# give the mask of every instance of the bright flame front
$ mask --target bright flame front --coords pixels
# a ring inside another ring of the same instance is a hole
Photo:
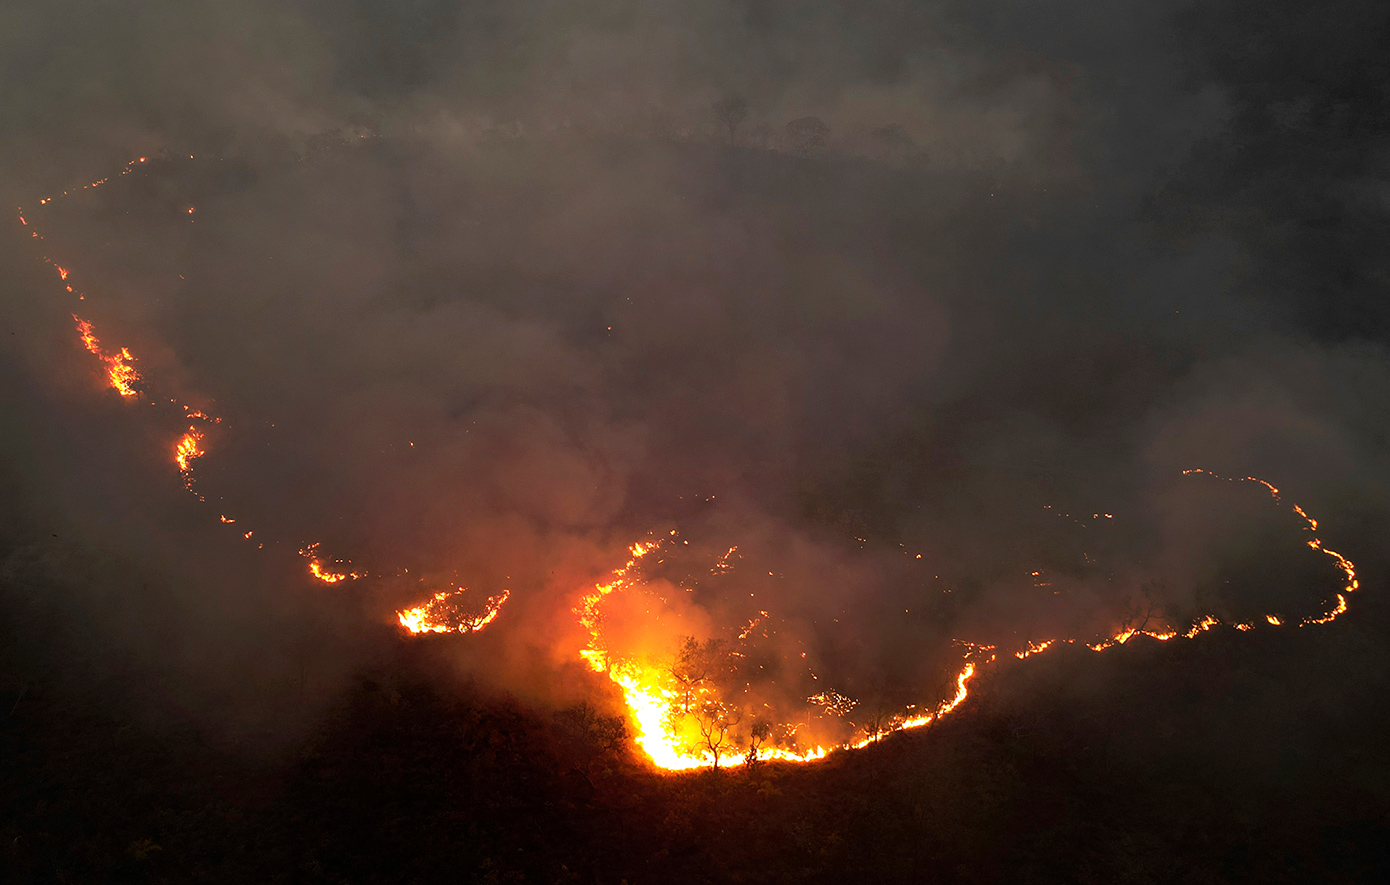
[[[991,645],[961,642],[967,653],[955,680],[956,694],[921,713],[918,707],[872,720],[870,726],[858,726],[854,735],[840,743],[799,743],[797,722],[764,722],[757,728],[749,727],[746,699],[704,677],[705,670],[682,672],[683,654],[699,655],[702,647],[687,639],[686,650],[661,659],[613,646],[614,639],[605,623],[604,606],[623,594],[644,592],[639,572],[643,559],[662,545],[661,540],[632,544],[628,561],[579,599],[574,611],[589,640],[579,653],[593,671],[605,674],[621,691],[637,744],[658,768],[675,771],[772,759],[793,762],[820,760],[834,749],[864,747],[890,733],[927,726],[962,706],[969,694],[969,685],[981,666],[1009,656],[1020,661],[1060,646],[1080,644],[1100,653],[1142,636],[1156,641],[1191,639],[1224,625],[1215,615],[1204,615],[1188,624],[1149,628],[1147,618],[1141,623],[1120,626],[1113,634],[1088,642],[1074,638],[1032,640],[1008,654]],[[1329,623],[1348,610],[1347,597],[1360,587],[1353,562],[1329,548],[1314,534],[1319,523],[1295,504],[1290,509],[1305,521],[1306,546],[1329,557],[1345,581],[1324,613],[1295,620],[1276,612],[1226,626],[1245,633],[1263,624],[1279,627],[1294,623],[1301,627]],[[844,716],[857,702],[829,690],[806,699]],[[1276,504],[1283,504],[1278,488],[1253,476],[1227,480],[1262,485]],[[729,550],[713,570],[717,575],[728,570]],[[1201,469],[1183,473],[1226,479]],[[743,640],[758,622],[756,618],[738,637]]]

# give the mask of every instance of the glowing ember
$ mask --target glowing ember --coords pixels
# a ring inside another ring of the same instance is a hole
[[[318,555],[319,542],[315,542],[300,550],[300,555],[308,559],[308,570],[313,577],[326,584],[333,584],[348,580],[355,580],[363,576],[355,571],[338,571],[334,568],[351,563],[330,562],[323,559]]]
[[[1015,652],[1014,656],[1019,659],[1023,659],[1029,656],[1045,651],[1054,644],[1053,639],[1039,643],[1029,642],[1025,649]]]
[[[510,596],[510,591],[505,589],[495,596],[488,597],[480,611],[470,611],[466,599],[468,592],[465,588],[438,592],[427,602],[417,607],[397,612],[399,624],[412,634],[431,633],[467,633],[480,631],[494,620]]]
[[[325,571],[320,562],[316,560],[312,560],[309,564],[309,572],[316,578],[326,583],[336,583],[347,579],[348,575],[344,573],[336,573]]]

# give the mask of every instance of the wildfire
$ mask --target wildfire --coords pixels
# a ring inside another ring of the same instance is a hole
[[[642,658],[612,647],[604,628],[603,606],[613,595],[643,589],[638,572],[643,559],[661,547],[663,539],[633,543],[626,563],[580,598],[573,611],[589,639],[579,655],[593,671],[605,674],[621,691],[639,745],[657,767],[669,770],[748,763],[768,759],[802,763],[822,759],[835,749],[864,747],[890,733],[929,726],[960,707],[968,697],[970,683],[980,668],[1011,652],[994,646],[960,642],[966,653],[955,678],[956,693],[926,709],[914,706],[894,715],[874,715],[843,740],[804,744],[798,738],[799,722],[769,722],[748,712],[758,712],[743,689],[721,685],[677,664]],[[1061,645],[1083,644],[1098,654],[1142,636],[1158,641],[1194,638],[1223,626],[1242,632],[1256,629],[1262,621],[1270,627],[1328,625],[1348,610],[1348,596],[1359,588],[1355,565],[1343,555],[1326,547],[1316,533],[1320,524],[1295,503],[1290,509],[1305,522],[1306,546],[1329,557],[1344,579],[1323,613],[1294,620],[1275,611],[1248,621],[1226,624],[1210,613],[1188,624],[1149,629],[1148,622],[1124,624],[1111,635],[1089,642],[1069,637],[1032,641],[1011,653],[1019,661]],[[505,589],[478,604],[463,587],[436,592],[421,605],[396,612],[399,624],[412,634],[477,632],[495,620],[511,594]],[[83,346],[104,365],[110,387],[123,397],[136,397],[143,379],[128,348],[104,350],[89,321],[73,315]],[[300,549],[312,578],[329,585],[362,577],[345,563],[320,557],[317,542]],[[193,462],[204,456],[203,434],[192,425],[174,444],[173,459],[188,491],[193,491]],[[849,728],[851,715],[864,712],[857,701],[826,688],[804,701]],[[1277,504],[1283,504],[1279,488],[1254,476],[1227,478],[1199,468],[1182,473],[1262,486]],[[714,576],[731,572],[739,548],[731,545],[710,570]],[[740,642],[747,641],[769,615],[764,610],[737,635]],[[221,424],[221,419],[184,405],[185,419]],[[65,284],[71,270],[45,258]],[[148,159],[144,156],[129,162],[119,174],[127,175]],[[1051,586],[1040,570],[1030,574],[1036,587]],[[1091,520],[1112,520],[1112,514],[1092,513]],[[102,178],[83,187],[96,188],[110,179]],[[700,653],[699,646],[686,646],[690,654]],[[54,198],[45,196],[38,205],[47,206]],[[23,228],[30,225],[22,213],[18,216]],[[236,523],[223,514],[221,523]],[[36,229],[30,236],[43,240]]]
[[[436,592],[424,605],[396,612],[400,625],[413,634],[430,633],[467,633],[480,631],[494,620],[510,596],[510,591],[505,589],[498,594],[488,598],[480,611],[469,613],[464,607],[462,598],[468,593],[466,588]]]
[[[200,502],[206,499],[194,489],[194,478],[192,462],[203,456],[204,452],[201,446],[203,434],[191,426],[176,443],[174,450],[174,460],[179,470],[185,489],[196,496]]]
[[[589,643],[579,654],[595,672],[604,673],[622,692],[637,744],[658,768],[674,771],[721,765],[734,766],[765,760],[808,762],[822,759],[835,749],[861,747],[890,732],[922,727],[955,709],[965,700],[976,665],[968,661],[957,676],[957,694],[925,714],[895,716],[874,732],[837,746],[801,745],[797,739],[798,723],[775,723],[751,716],[705,677],[702,664],[685,671],[679,661],[674,665],[622,654],[610,649],[604,635],[603,602],[617,593],[639,590],[641,586],[635,573],[642,559],[661,546],[661,540],[632,544],[628,561],[581,598],[573,611],[589,635]],[[806,703],[821,708],[824,714],[843,719],[856,707],[857,701],[827,688],[806,699]],[[762,611],[737,635],[740,641],[747,639],[768,614]],[[701,646],[688,643],[685,655],[699,655]],[[716,574],[726,565],[733,548],[721,558]],[[767,745],[774,736],[782,738],[781,745]],[[743,732],[735,739],[734,730],[742,726]]]
[[[590,635],[590,644],[578,654],[590,664],[593,670],[601,672],[609,668],[610,664],[607,651],[601,638],[599,606],[603,599],[615,592],[627,589],[633,584],[629,575],[643,556],[660,546],[660,541],[635,543],[629,548],[630,558],[625,565],[615,570],[609,583],[596,585],[593,592],[583,597],[575,610],[580,623]]]
[[[175,461],[181,474],[191,483],[192,462],[203,455],[204,451],[199,447],[204,435],[191,426],[188,431],[180,438],[175,447]]]
[[[346,580],[349,576],[344,573],[336,573],[325,571],[319,561],[315,560],[311,560],[308,567],[311,574],[316,578],[325,583],[331,584]]]
[[[1325,547],[1320,539],[1313,535],[1305,542],[1308,547],[1329,556],[1346,581],[1341,591],[1335,594],[1336,603],[1321,615],[1305,617],[1298,622],[1298,626],[1323,625],[1333,621],[1348,610],[1347,595],[1360,588],[1354,564],[1343,555]],[[1163,630],[1147,630],[1140,626],[1126,626],[1113,635],[1088,646],[1093,651],[1100,652],[1125,643],[1138,635],[1159,641],[1167,641],[1178,637],[1190,639],[1221,625],[1221,620],[1213,615],[1205,615],[1195,621],[1184,631],[1174,627]],[[1251,476],[1234,478],[1224,477],[1203,469],[1183,470],[1183,475],[1204,475],[1231,482],[1249,482],[1263,486],[1276,503],[1282,503],[1279,489],[1267,481]],[[1290,509],[1306,522],[1305,530],[1311,533],[1317,530],[1319,523],[1300,506],[1294,503]],[[1014,654],[1021,659],[1042,651],[1054,644],[1056,639],[1038,644],[1030,642],[1027,648]],[[1263,621],[1274,627],[1284,626],[1288,621],[1276,612],[1263,615]],[[1228,625],[1239,632],[1249,632],[1257,627],[1258,619]],[[1072,643],[1076,640],[1068,639],[1064,643]]]
[[[299,551],[300,555],[308,559],[308,570],[313,577],[326,584],[334,584],[347,580],[356,580],[363,576],[355,571],[338,571],[332,570],[334,566],[346,565],[351,563],[327,562],[318,555],[319,542],[314,542]]]
[[[73,315],[81,339],[86,349],[106,365],[109,384],[122,396],[129,397],[139,394],[136,386],[142,379],[136,368],[129,364],[135,360],[128,348],[123,347],[116,353],[106,353],[94,333],[90,322]]]
[[[643,557],[660,547],[661,541],[635,542],[629,549],[630,557],[626,564],[615,570],[608,582],[596,584],[593,590],[582,597],[574,610],[580,623],[590,635],[589,644],[578,653],[595,672],[604,672],[622,691],[636,735],[636,741],[658,767],[669,770],[680,770],[701,767],[708,764],[704,755],[687,748],[678,733],[670,711],[680,702],[676,688],[669,684],[660,668],[629,659],[615,659],[604,640],[601,606],[604,600],[614,594],[636,587],[634,571]]]
[[[1019,659],[1023,659],[1046,650],[1054,644],[1055,640],[1050,640],[1039,643],[1029,642],[1025,649],[1015,652],[1014,656]]]
[[[740,701],[707,680],[683,674],[680,664],[647,660],[611,648],[605,635],[602,605],[615,594],[642,589],[637,572],[642,559],[662,544],[661,540],[632,544],[628,561],[581,598],[573,611],[590,638],[579,654],[595,672],[603,673],[621,690],[638,745],[657,767],[672,771],[773,759],[796,763],[822,759],[835,748],[861,749],[890,733],[928,726],[960,707],[969,695],[969,684],[981,666],[999,660],[995,646],[958,640],[966,655],[962,668],[956,675],[956,694],[924,713],[915,708],[889,716],[870,716],[853,737],[835,746],[798,746],[795,723],[770,723],[759,732],[740,717]],[[1223,624],[1215,615],[1204,615],[1185,627],[1148,628],[1148,620],[1123,626],[1110,636],[1084,643],[1072,638],[1031,641],[1011,654],[1020,661],[1060,645],[1082,644],[1096,652],[1103,652],[1141,636],[1158,641],[1192,639]],[[1308,547],[1329,556],[1346,581],[1326,613],[1297,620],[1299,626],[1329,623],[1347,610],[1347,596],[1359,587],[1354,564],[1344,556],[1329,549],[1315,535],[1305,540]],[[859,704],[853,699],[826,688],[805,700],[826,715],[846,721]],[[1291,623],[1283,614],[1269,613],[1257,619],[1227,625],[1240,632],[1253,630],[1262,622],[1277,628]],[[1228,480],[1262,485],[1276,503],[1282,503],[1278,488],[1254,476]],[[1311,534],[1319,524],[1298,505],[1291,506]],[[737,635],[742,642],[768,615],[764,611]],[[721,575],[736,547],[721,557],[712,573]],[[788,738],[778,746],[762,745],[771,733]],[[1188,470],[1183,475],[1200,474],[1227,480],[1205,470]],[[690,639],[686,653],[699,651]],[[731,736],[743,724],[736,740]]]

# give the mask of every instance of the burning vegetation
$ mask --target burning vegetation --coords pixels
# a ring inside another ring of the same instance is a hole
[[[897,708],[882,698],[868,704],[831,688],[777,634],[778,613],[760,609],[740,628],[697,637],[680,633],[671,587],[649,580],[644,566],[677,543],[677,533],[631,545],[627,562],[581,597],[573,611],[588,641],[577,654],[592,671],[604,675],[621,694],[631,735],[651,763],[663,770],[731,767],[768,761],[809,762],[824,759],[834,750],[864,748],[889,734],[929,726],[963,705],[979,671],[1004,657],[1020,660],[1078,643],[1096,653],[1124,645],[1137,637],[1158,641],[1195,637],[1224,626],[1244,632],[1261,625],[1327,625],[1348,610],[1348,596],[1359,587],[1352,561],[1325,546],[1317,535],[1318,523],[1297,504],[1291,510],[1303,521],[1306,546],[1332,559],[1344,582],[1322,611],[1295,618],[1283,612],[1263,613],[1244,620],[1228,620],[1206,612],[1181,623],[1165,617],[1151,598],[1144,609],[1134,608],[1114,632],[1099,637],[1055,636],[1025,638],[1013,647],[957,639],[963,652],[943,697],[923,697]],[[410,634],[475,633],[495,622],[512,593],[507,589],[489,596],[458,587],[434,592],[425,602],[395,611],[395,621]],[[112,353],[102,347],[89,322],[74,315],[82,345],[99,360],[108,385],[127,400],[143,394],[150,383],[133,367],[134,358],[126,347]],[[351,561],[324,557],[317,542],[298,548],[313,581],[331,587],[368,578],[369,572],[351,567]],[[174,444],[172,459],[185,488],[203,502],[206,497],[195,489],[195,463],[205,456],[206,433],[193,423]],[[730,545],[708,570],[715,578],[732,574],[740,545]],[[182,410],[183,418],[211,426],[223,420],[171,398],[158,398]],[[1275,504],[1283,505],[1278,488],[1263,479],[1244,477],[1228,481],[1262,486]],[[1030,573],[1033,587],[1048,588],[1054,584],[1037,568]],[[1184,474],[1223,480],[1209,471],[1193,469]],[[70,268],[54,264],[62,283],[69,281]],[[148,158],[138,158],[119,173],[126,176]],[[242,539],[251,540],[256,533],[237,525]],[[1095,513],[1094,520],[1114,521],[1115,515]],[[218,522],[229,525],[238,522],[222,513]],[[1059,516],[1085,526],[1084,522],[1064,513]],[[769,678],[769,666],[782,681]]]
[[[20,0],[1,37],[14,87],[0,91],[0,154],[17,206],[5,262],[0,502],[0,881],[126,882],[875,883],[1390,882],[1390,710],[1384,538],[1390,527],[1390,300],[1386,299],[1387,4],[1127,4],[1100,16],[1085,4],[537,4],[522,0],[188,4],[57,4]]]
[[[74,315],[80,339],[86,349],[100,361],[105,368],[105,378],[111,388],[123,397],[134,397],[139,394],[138,385],[142,379],[139,373],[133,366],[134,358],[127,347],[123,347],[114,352],[106,352],[95,335],[89,322]]]
[[[766,760],[809,762],[823,759],[834,749],[861,749],[892,733],[928,726],[961,707],[979,667],[995,664],[1002,657],[1022,660],[1062,646],[1079,645],[1100,653],[1142,637],[1157,642],[1193,638],[1223,626],[1245,633],[1264,623],[1277,628],[1291,622],[1301,627],[1329,624],[1348,610],[1348,596],[1360,587],[1354,564],[1317,538],[1318,522],[1296,504],[1289,509],[1304,522],[1305,546],[1331,559],[1343,582],[1321,611],[1293,620],[1276,612],[1229,623],[1212,614],[1202,614],[1186,624],[1166,622],[1151,597],[1143,607],[1135,606],[1114,633],[1094,640],[1071,637],[1026,640],[1017,650],[961,640],[966,652],[950,696],[900,710],[887,709],[880,703],[856,712],[859,701],[828,688],[801,699],[774,689],[758,671],[769,657],[757,649],[758,638],[769,639],[769,613],[763,610],[732,638],[684,638],[665,648],[651,638],[671,632],[662,622],[671,600],[642,578],[642,564],[675,540],[675,536],[632,544],[630,559],[580,600],[575,612],[590,641],[579,654],[594,671],[604,674],[620,689],[635,742],[658,768],[672,770],[752,764]],[[610,605],[641,606],[643,628],[626,632],[628,647],[608,627]],[[1195,468],[1184,474],[1262,487],[1275,504],[1283,504],[1278,488],[1256,477],[1229,479]],[[820,678],[806,669],[799,681],[782,660],[778,672],[805,686]],[[726,553],[710,572],[717,576],[730,572]]]
[[[476,596],[463,587],[455,590],[440,591],[422,605],[398,612],[397,617],[400,625],[412,634],[431,633],[468,633],[480,631],[494,620],[510,596],[510,591],[504,590],[494,596],[486,597],[480,605],[476,600]]]

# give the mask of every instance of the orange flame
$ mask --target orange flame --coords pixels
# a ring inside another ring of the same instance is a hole
[[[341,572],[329,570],[332,566],[318,555],[319,542],[314,542],[299,551],[300,555],[308,559],[308,571],[316,579],[327,584],[335,584],[349,579],[355,580],[363,576],[356,571],[345,571]],[[341,565],[346,564],[335,562],[331,565]]]
[[[608,583],[598,584],[581,598],[574,611],[590,642],[578,653],[594,671],[604,673],[621,689],[637,734],[637,742],[658,767],[671,770],[695,768],[721,761],[681,740],[670,714],[674,693],[662,669],[616,655],[604,641],[601,608],[603,599],[636,586],[635,567],[642,558],[660,546],[660,541],[633,543],[627,563],[615,571]],[[464,611],[464,588],[437,592],[422,605],[397,612],[398,623],[411,633],[477,632],[493,622],[510,596],[509,589],[487,598],[480,610]],[[964,665],[956,676],[956,693],[927,713],[904,714],[893,719],[887,728],[846,741],[844,748],[862,747],[888,733],[927,726],[960,707],[968,697],[968,685],[980,665],[997,660],[993,646],[970,646]],[[73,315],[84,347],[105,365],[110,386],[124,397],[136,396],[141,378],[126,347],[109,354],[101,346],[89,322]],[[1347,596],[1360,587],[1354,564],[1312,534],[1306,541],[1308,547],[1330,557],[1346,581],[1324,614],[1305,617],[1297,622],[1300,627],[1330,623],[1348,610]],[[1216,616],[1206,614],[1183,631],[1174,626],[1160,631],[1128,626],[1086,647],[1100,653],[1141,635],[1162,642],[1181,636],[1190,640],[1222,624]],[[203,455],[203,435],[192,427],[174,445],[174,460],[188,488],[192,490],[192,463]],[[299,551],[309,559],[309,572],[328,585],[360,577],[356,572],[339,572],[317,556],[317,542]],[[803,762],[824,758],[832,749],[817,745],[808,749],[758,748],[756,758]],[[1184,475],[1201,474],[1233,482],[1260,483],[1277,503],[1282,503],[1278,487],[1254,476],[1226,478],[1202,469],[1183,470]],[[1052,639],[1030,643],[1012,654],[1020,660],[1062,644],[1077,644],[1076,639]],[[717,574],[728,571],[737,547],[730,547],[712,571]],[[1316,533],[1319,523],[1296,504],[1291,509],[1306,522],[1306,531]],[[1272,627],[1286,626],[1284,617],[1271,612],[1262,617]],[[1255,630],[1259,619],[1228,625],[1239,631]],[[192,410],[187,417],[218,423],[222,420]],[[127,174],[147,157],[132,160],[120,174]],[[69,278],[69,269],[53,264],[63,282]],[[722,761],[733,766],[743,761],[736,755]],[[1092,519],[1113,519],[1111,514],[1093,513]],[[1036,585],[1046,586],[1039,572],[1033,572]],[[86,185],[93,188],[109,180],[104,178]],[[854,701],[841,697],[847,710]],[[39,205],[47,205],[54,198],[44,197]],[[29,226],[22,213],[18,216],[23,226]],[[223,515],[222,523],[235,522]]]
[[[737,765],[745,761],[736,754],[718,757],[686,739],[672,713],[673,705],[689,707],[689,688],[683,700],[665,669],[616,654],[605,642],[600,607],[610,595],[635,588],[639,584],[634,571],[642,558],[661,544],[657,541],[633,544],[628,561],[581,598],[574,611],[590,642],[579,653],[594,671],[604,673],[622,692],[638,745],[658,768],[675,771],[720,764]],[[969,682],[977,672],[977,663],[996,662],[995,646],[960,642],[967,650],[965,664],[956,677],[957,693],[927,713],[904,714],[840,746],[850,749],[864,747],[889,733],[927,726],[958,708],[967,699]],[[1206,615],[1191,623],[1185,631],[1173,626],[1161,630],[1126,625],[1111,636],[1085,645],[1100,653],[1141,636],[1164,642],[1180,637],[1191,639],[1222,624],[1215,615]],[[1330,557],[1344,577],[1346,585],[1335,596],[1336,603],[1324,615],[1307,617],[1298,622],[1300,626],[1329,623],[1347,610],[1347,596],[1359,587],[1353,562],[1327,547],[1315,536],[1307,541],[1308,546]],[[806,763],[823,758],[834,748],[816,746],[804,750],[758,747],[754,758]],[[1021,660],[1062,644],[1077,644],[1075,638],[1031,641],[1012,655]],[[808,701],[830,706],[843,713],[855,706],[853,700],[825,690]],[[1260,483],[1278,504],[1282,501],[1277,487],[1253,476],[1228,481]],[[1298,505],[1290,508],[1306,522],[1306,530],[1313,533],[1319,524]],[[1262,619],[1273,627],[1288,623],[1280,614],[1268,613]],[[1229,625],[1238,632],[1256,629],[1257,620]],[[726,567],[732,547],[714,568],[716,573]],[[1202,474],[1226,480],[1205,470],[1187,470],[1183,475]],[[754,619],[741,637],[759,621]]]
[[[178,466],[180,473],[187,475],[191,473],[191,462],[204,455],[204,451],[200,447],[200,443],[203,438],[203,434],[190,427],[188,431],[180,438],[175,447],[175,462]]]
[[[1330,557],[1345,579],[1342,591],[1335,594],[1336,603],[1321,615],[1305,617],[1297,623],[1301,626],[1329,624],[1348,610],[1347,595],[1360,588],[1354,564],[1343,555],[1325,547],[1320,539],[1315,536],[1306,541],[1307,546]],[[1206,615],[1192,623],[1185,632],[1174,628],[1162,631],[1152,631],[1139,628],[1126,628],[1088,647],[1098,652],[1123,644],[1135,636],[1143,636],[1160,641],[1166,641],[1178,637],[1191,639],[1223,623],[1213,615]],[[1253,476],[1230,478],[1200,468],[1183,470],[1183,475],[1203,475],[1232,482],[1252,482],[1264,487],[1276,503],[1283,503],[1279,489],[1267,481]],[[1306,522],[1305,531],[1315,532],[1319,523],[1299,505],[1294,504],[1289,508]],[[1037,646],[1030,642],[1028,648],[1014,655],[1020,659],[1043,650],[1054,642],[1050,640]],[[1275,612],[1263,615],[1264,622],[1276,627],[1286,625],[1286,620]],[[1256,628],[1258,620],[1231,624],[1232,629],[1242,632],[1247,632]]]
[[[642,558],[659,547],[662,541],[638,542],[629,548],[630,559],[613,573],[610,579],[582,596],[574,611],[591,640],[579,653],[594,671],[604,673],[622,692],[638,745],[657,767],[671,772],[715,765],[715,753],[690,740],[673,708],[690,708],[689,691],[680,691],[667,670],[653,664],[618,655],[608,648],[603,636],[602,601],[614,594],[638,587],[634,571]],[[957,693],[929,713],[897,718],[888,728],[842,745],[850,749],[865,746],[889,732],[922,727],[955,710],[968,696],[968,683],[976,671],[975,663],[968,661],[957,676]],[[749,759],[808,762],[824,758],[835,748],[819,745],[808,747],[759,747],[750,755],[720,752],[717,763],[729,766],[745,764]],[[823,692],[810,700],[845,711],[855,705],[852,700],[831,692]],[[700,701],[715,708],[723,705],[711,689],[696,688]],[[728,553],[724,554],[718,567],[726,566]],[[795,732],[795,725],[786,724],[787,731]],[[755,618],[743,634],[760,621]]]
[[[318,560],[311,560],[308,567],[311,574],[316,578],[325,583],[332,584],[348,579],[348,575],[344,573],[334,573],[325,571]]]
[[[468,633],[480,631],[494,620],[510,596],[510,591],[505,589],[495,596],[488,597],[480,612],[471,614],[460,613],[458,597],[468,593],[465,588],[438,592],[422,605],[397,612],[398,623],[412,634],[433,633]]]
[[[127,347],[122,347],[118,352],[111,354],[106,353],[93,333],[91,323],[73,315],[82,341],[86,349],[106,365],[109,384],[122,396],[129,397],[139,394],[136,386],[141,380],[140,373],[130,364],[134,359]]]
[[[203,456],[204,452],[200,445],[203,439],[203,434],[192,427],[177,441],[174,451],[174,460],[182,477],[186,489],[196,495],[194,488],[194,478],[192,466],[193,461]],[[199,501],[203,500],[202,495],[197,495]]]

